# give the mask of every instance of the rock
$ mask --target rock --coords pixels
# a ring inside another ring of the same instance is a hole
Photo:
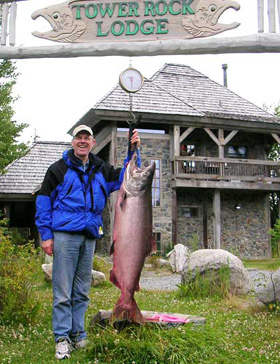
[[[272,279],[274,286],[274,287],[275,301],[280,302],[280,267],[279,269],[273,272],[272,275]]]
[[[258,300],[265,304],[270,303],[275,301],[274,282],[273,284],[272,272],[264,271],[259,271],[257,275],[255,276],[254,280],[255,290],[255,294]]]
[[[187,283],[195,278],[196,274],[204,274],[208,271],[214,271],[218,272],[223,266],[228,266],[230,270],[230,285],[229,289],[231,294],[248,294],[250,287],[250,282],[249,275],[240,259],[234,255],[225,250],[221,249],[201,249],[192,253],[189,258],[186,264],[182,273],[182,284]]]
[[[172,271],[178,273],[182,272],[185,264],[191,253],[190,252],[189,248],[185,246],[182,244],[177,244],[172,251],[168,253],[167,257],[169,258],[169,264],[171,265]]]
[[[169,266],[170,264],[168,263],[170,262],[164,259],[161,259],[160,257],[159,262],[160,267]]]
[[[48,282],[52,282],[52,270],[53,264],[51,263],[47,264],[42,264],[42,267],[45,278]]]
[[[106,281],[106,275],[101,272],[97,272],[99,271],[92,270],[92,280],[91,284],[92,286],[96,286]],[[52,270],[53,264],[51,263],[49,264],[42,264],[42,268],[45,276],[45,278],[48,282],[52,282]]]
[[[98,271],[92,270],[92,280],[91,285],[93,286],[97,286],[102,283],[106,281],[106,277],[104,273]]]

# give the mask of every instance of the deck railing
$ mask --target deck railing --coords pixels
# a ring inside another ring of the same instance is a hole
[[[215,180],[244,181],[264,181],[274,183],[280,183],[280,162],[266,161],[243,159],[232,159],[226,158],[222,159],[218,158],[202,157],[176,157],[172,163],[172,173],[173,177],[178,178],[194,179]]]

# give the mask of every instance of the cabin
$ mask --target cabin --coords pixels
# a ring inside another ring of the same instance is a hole
[[[268,156],[273,144],[280,143],[280,120],[274,116],[234,93],[201,73],[186,65],[167,63],[149,79],[145,79],[142,89],[132,94],[126,93],[118,84],[92,108],[70,129],[69,134],[78,125],[85,124],[92,128],[97,142],[94,152],[115,166],[122,166],[127,150],[127,130],[131,122],[136,121],[142,144],[140,150],[143,164],[155,161],[156,169],[152,190],[153,218],[153,230],[158,252],[164,252],[177,243],[198,248],[224,248],[243,258],[252,259],[271,257],[270,238],[268,231],[270,227],[270,194],[280,190],[280,163],[268,160]],[[33,216],[34,200],[48,165],[60,158],[63,149],[67,149],[67,143],[36,142],[26,155],[7,167],[6,173],[0,177],[0,200],[14,227],[18,221],[14,218],[25,203],[26,215]],[[104,216],[106,235],[100,245],[103,252],[107,252],[110,246],[116,193],[111,196]]]

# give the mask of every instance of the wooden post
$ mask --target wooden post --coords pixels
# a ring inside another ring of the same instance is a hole
[[[176,189],[172,189],[172,244],[173,246],[177,244],[177,230],[178,226],[177,221],[178,216],[177,205],[177,193]]]
[[[269,33],[276,33],[276,29],[275,12],[275,0],[268,0],[268,10],[269,28]]]
[[[207,199],[207,195],[204,191],[203,202],[202,201],[203,218],[203,245],[204,249],[208,249],[208,236],[207,219],[207,202],[206,204]]]
[[[264,0],[258,0],[258,31],[259,33],[263,33],[264,31]]]
[[[15,42],[16,34],[16,22],[17,8],[17,4],[16,2],[12,2],[10,6],[10,12],[9,29],[9,44],[12,46],[14,46],[16,41]]]
[[[4,3],[2,6],[2,11],[1,28],[1,46],[5,46],[6,45],[7,33],[8,21],[9,9],[9,5],[8,3]]]
[[[224,158],[224,131],[223,129],[219,129],[218,131],[219,145],[219,158]]]
[[[221,247],[221,218],[220,209],[221,205],[220,196],[220,190],[216,189],[214,191],[213,202],[214,222],[214,245],[216,249],[220,249]]]
[[[111,141],[110,146],[110,150],[109,163],[115,167],[117,166],[117,122],[113,122],[112,124]],[[115,208],[118,192],[115,192],[111,194],[109,201],[110,221],[110,230],[111,241],[113,241],[113,235]]]
[[[174,128],[174,157],[179,156],[180,156],[180,126],[175,125]]]

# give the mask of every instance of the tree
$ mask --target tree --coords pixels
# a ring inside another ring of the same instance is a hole
[[[0,64],[0,173],[2,173],[5,167],[10,163],[24,154],[28,147],[25,143],[18,143],[17,139],[21,133],[27,126],[27,124],[17,122],[13,120],[14,113],[13,109],[13,105],[17,98],[13,96],[12,92],[18,75],[15,64],[9,60],[3,60]]]

